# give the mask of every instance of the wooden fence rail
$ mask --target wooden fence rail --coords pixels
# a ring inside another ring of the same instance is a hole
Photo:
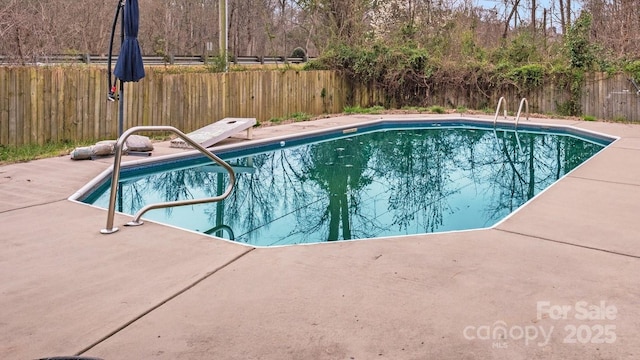
[[[336,71],[256,71],[221,73],[188,73],[173,74],[149,67],[145,78],[137,83],[126,83],[124,100],[124,129],[141,125],[171,125],[187,133],[225,117],[254,117],[261,121],[287,116],[298,112],[316,115],[327,113],[339,113],[348,105],[368,106],[386,103],[384,92],[373,87],[353,85]],[[88,66],[0,67],[0,145],[42,144],[53,141],[71,141],[113,139],[117,136],[118,104],[107,100],[108,84],[106,69]],[[640,122],[640,95],[630,81],[622,74],[609,77],[603,74],[590,74],[587,79],[582,98],[583,113],[602,119],[623,120]],[[494,107],[500,95],[508,98],[510,111],[515,111],[521,96],[528,97],[532,112],[554,113],[567,94],[550,85],[525,94],[513,89],[496,90],[489,98],[467,91],[448,89],[437,90],[425,95],[430,104],[443,106]]]

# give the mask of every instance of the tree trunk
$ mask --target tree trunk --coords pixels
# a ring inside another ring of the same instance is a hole
[[[536,0],[532,0],[532,8],[531,19],[532,33],[534,38],[535,38],[536,30]]]
[[[520,0],[516,0],[510,13],[508,17],[505,22],[505,27],[502,38],[506,38],[507,36],[509,25],[510,22],[516,12],[519,5]],[[563,0],[559,0],[561,1]]]
[[[558,0],[560,12],[560,18],[561,30],[564,36],[565,33],[566,34],[565,12],[564,11],[564,1],[562,0]]]

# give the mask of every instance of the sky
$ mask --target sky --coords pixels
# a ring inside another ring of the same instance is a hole
[[[493,8],[504,9],[505,0],[474,0],[474,5],[481,6],[487,8]],[[550,9],[554,6],[557,10],[558,4],[557,5],[558,0],[537,0],[537,8],[541,11],[545,8]],[[531,6],[531,0],[520,0],[521,6],[524,10]],[[580,0],[572,0],[572,7],[574,10],[578,9],[581,2]],[[511,4],[515,0],[506,0]]]
[[[553,15],[550,19],[553,22],[559,21],[559,11],[558,0],[536,0],[537,13],[537,17],[541,19],[545,8],[549,11],[548,16]],[[489,9],[495,8],[498,12],[500,17],[504,17],[508,16],[505,9],[505,1],[512,5],[513,0],[473,0],[474,5],[483,7]],[[531,0],[520,0],[520,9],[519,13],[521,17],[526,18],[530,17]],[[580,5],[582,1],[578,0],[571,0],[574,13],[579,11]],[[509,5],[508,10],[511,11],[511,5]]]
[[[475,3],[480,6],[491,8],[495,6],[504,8],[504,0],[475,0]],[[552,0],[537,0],[538,6],[539,7],[549,8],[551,4]],[[529,7],[532,0],[521,0],[522,5]],[[512,3],[512,0],[508,0],[509,3]]]

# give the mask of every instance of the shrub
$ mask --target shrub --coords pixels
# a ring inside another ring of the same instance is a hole
[[[543,65],[539,64],[530,64],[515,68],[508,72],[506,76],[517,84],[520,85],[526,89],[532,89],[542,85],[545,74],[545,70]]]

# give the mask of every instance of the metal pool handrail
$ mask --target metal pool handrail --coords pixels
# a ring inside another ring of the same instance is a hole
[[[122,134],[116,142],[114,163],[112,171],[111,190],[106,228],[99,231],[103,234],[110,234],[118,231],[118,228],[113,226],[115,211],[115,203],[121,165],[122,149],[127,139],[131,134],[142,131],[158,131],[171,132],[177,135],[186,142],[218,164],[222,166],[229,173],[230,179],[229,184],[224,193],[218,196],[214,197],[199,199],[183,200],[153,204],[148,205],[139,210],[134,216],[133,220],[125,225],[130,226],[136,226],[144,224],[140,220],[141,216],[149,210],[177,206],[190,205],[220,201],[229,196],[233,190],[235,183],[235,174],[231,166],[211,152],[196,142],[192,140],[185,134],[176,128],[169,126],[140,126],[130,128]]]
[[[526,98],[522,98],[520,103],[518,111],[516,116],[515,123],[516,128],[517,128],[523,105],[523,104],[526,105],[526,119],[528,122],[529,118],[529,108],[528,101]]]
[[[506,120],[507,116],[507,112],[506,101],[504,97],[500,97],[496,110],[495,116],[494,119],[494,127],[495,127],[499,113],[501,105],[504,104],[503,106],[504,112],[504,117]]]

